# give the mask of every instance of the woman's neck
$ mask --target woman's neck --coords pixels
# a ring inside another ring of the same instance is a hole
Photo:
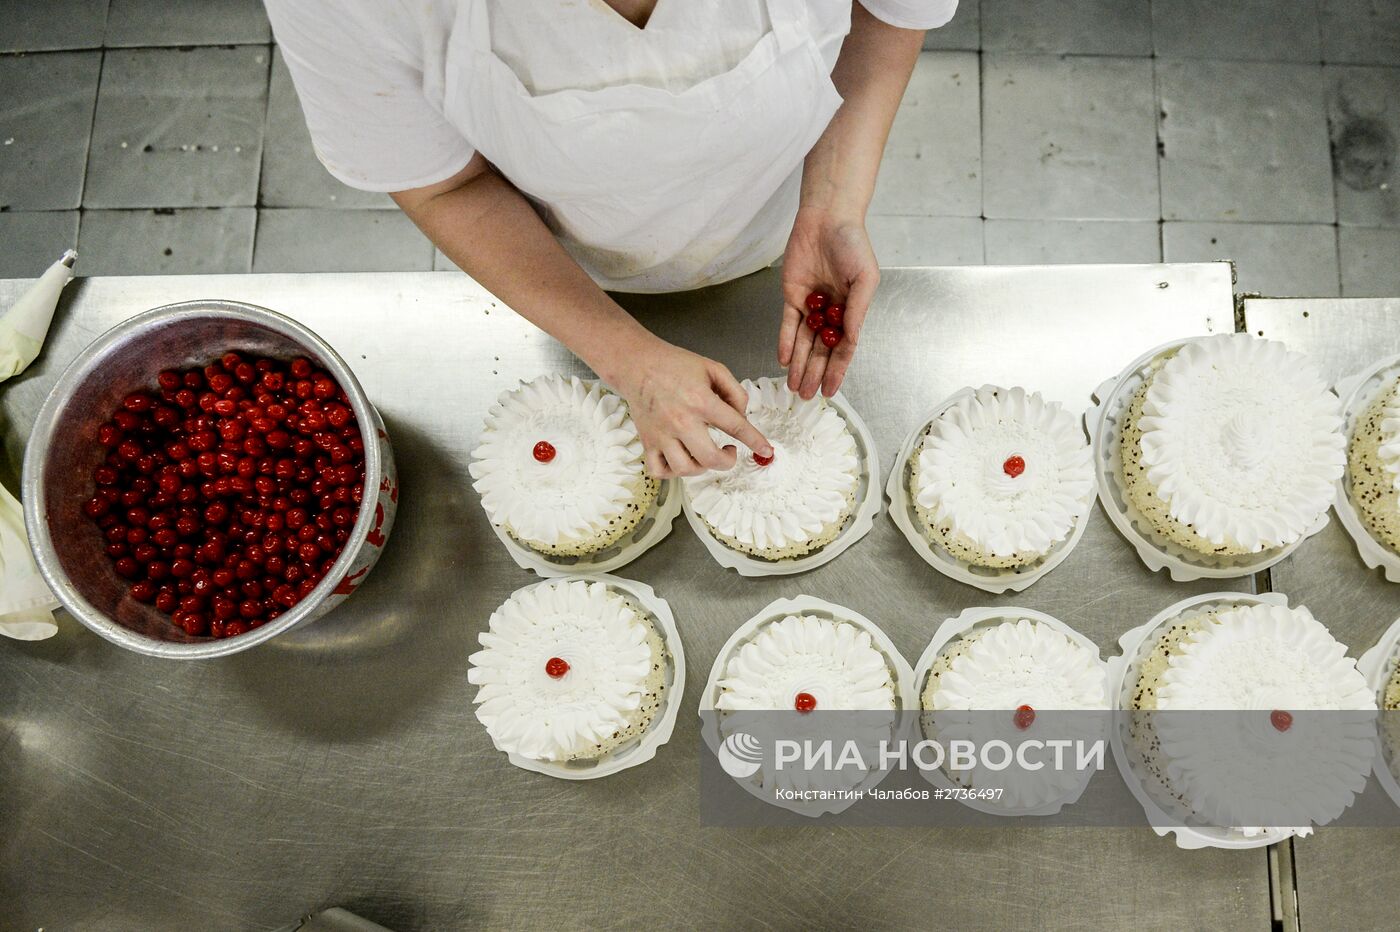
[[[604,0],[604,2],[618,14],[639,29],[644,29],[657,4],[657,0]]]

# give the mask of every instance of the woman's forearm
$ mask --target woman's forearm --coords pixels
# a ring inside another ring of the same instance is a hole
[[[831,78],[845,101],[805,160],[801,196],[803,206],[823,208],[845,216],[863,218],[872,198],[885,142],[921,47],[924,31],[903,29],[887,25],[868,12],[858,1],[852,4],[852,23]]]
[[[477,156],[462,174],[437,186],[393,194],[400,207],[461,269],[520,314],[567,346],[605,381],[614,383],[624,362],[657,339],[600,289],[558,242],[522,195]]]
[[[628,401],[629,411],[645,449],[645,466],[658,479],[733,467],[737,454],[734,448],[721,449],[710,434],[711,426],[739,440],[759,455],[772,456],[772,445],[745,417],[749,396],[725,366],[669,344],[650,333],[610,298],[562,248],[523,196],[478,155],[461,173],[437,185],[394,193],[393,198],[405,212],[463,271],[527,319],[562,342]]]

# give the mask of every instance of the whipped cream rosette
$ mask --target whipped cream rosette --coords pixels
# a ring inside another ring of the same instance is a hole
[[[1242,334],[1202,337],[1152,362],[1121,423],[1120,476],[1128,499],[1153,532],[1190,552],[1214,556],[1264,553],[1298,542],[1324,520],[1345,462],[1340,405],[1309,360],[1279,343]]]
[[[1009,389],[985,386],[942,411],[926,429],[911,458],[910,493],[924,535],[960,560],[979,567],[1024,567],[1043,559],[1056,545],[1065,542],[1093,505],[1095,482],[1089,446],[1077,419],[1057,404],[1018,387]]]
[[[684,666],[668,611],[644,585],[608,577],[552,579],[517,591],[490,617],[488,630],[480,635],[481,650],[471,654],[468,682],[480,687],[475,697],[476,713],[498,749],[507,752],[514,762],[560,776],[584,776],[542,768],[533,764],[601,763],[618,750],[648,736],[649,730],[665,729],[656,745],[668,738],[675,712],[665,715],[671,692],[679,688]],[[663,613],[659,618],[645,603],[649,603]],[[642,758],[654,755],[654,744]]]
[[[862,450],[848,422],[833,400],[817,397],[806,401],[773,378],[743,381],[749,399],[746,416],[775,449],[771,460],[760,462],[744,444],[715,430],[716,443],[737,447],[736,466],[726,471],[713,470],[683,480],[688,512],[700,530],[736,552],[767,561],[793,561],[831,544],[846,528],[858,504],[863,469]]]
[[[1002,741],[1015,748],[1025,741],[1066,740],[1081,748],[1102,740],[1109,708],[1106,667],[1092,643],[1048,616],[1015,608],[971,611],[945,624],[936,635],[916,675],[926,676],[920,698],[923,736],[945,743],[965,739],[982,748],[988,741]],[[999,789],[1001,796],[975,807],[1000,814],[1052,814],[1079,796],[1093,772],[1075,767],[1076,753],[1068,754],[1062,767],[1037,758],[1038,770],[1015,765],[993,770],[980,761],[973,769],[941,772],[948,780],[974,789]]]
[[[1348,447],[1348,486],[1346,493],[1359,519],[1372,537],[1393,552],[1400,553],[1400,375],[1390,374],[1384,379],[1369,404],[1356,416]]]
[[[657,497],[659,485],[644,469],[642,444],[623,400],[597,383],[553,375],[537,378],[501,395],[488,414],[479,446],[473,451],[470,472],[489,520],[513,540],[536,552],[553,557],[575,557],[597,553],[616,544],[637,527]]]
[[[1133,716],[1131,739],[1143,765],[1170,798],[1170,808],[1185,825],[1210,828],[1247,839],[1277,836],[1279,832],[1301,833],[1339,817],[1363,787],[1374,760],[1375,696],[1342,645],[1304,608],[1290,608],[1285,604],[1216,604],[1187,610],[1159,627],[1140,666],[1130,708],[1156,714]],[[1264,812],[1297,815],[1291,828],[1266,828],[1257,823]]]

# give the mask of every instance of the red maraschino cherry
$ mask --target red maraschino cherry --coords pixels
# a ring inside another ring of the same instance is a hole
[[[1022,705],[1017,708],[1013,720],[1016,727],[1021,730],[1025,730],[1031,727],[1035,720],[1036,716],[1035,710],[1029,705]]]
[[[545,664],[545,673],[552,678],[557,679],[561,678],[569,672],[571,666],[564,659],[557,657],[550,657]]]
[[[1005,460],[1003,464],[1003,470],[1006,475],[1012,478],[1017,478],[1025,471],[1026,465],[1024,458],[1019,455],[1012,455]]]
[[[533,448],[533,456],[538,462],[546,464],[552,461],[555,457],[557,452],[554,446],[547,441],[542,440],[536,443]]]
[[[794,707],[798,712],[807,713],[816,709],[817,705],[817,700],[812,694],[805,692],[800,692],[795,696],[794,703]]]

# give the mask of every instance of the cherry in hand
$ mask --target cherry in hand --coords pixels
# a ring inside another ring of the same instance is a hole
[[[816,335],[823,345],[833,350],[844,338],[844,306],[834,302],[822,291],[812,291],[806,298],[805,305],[809,313],[805,319],[805,323]]]

